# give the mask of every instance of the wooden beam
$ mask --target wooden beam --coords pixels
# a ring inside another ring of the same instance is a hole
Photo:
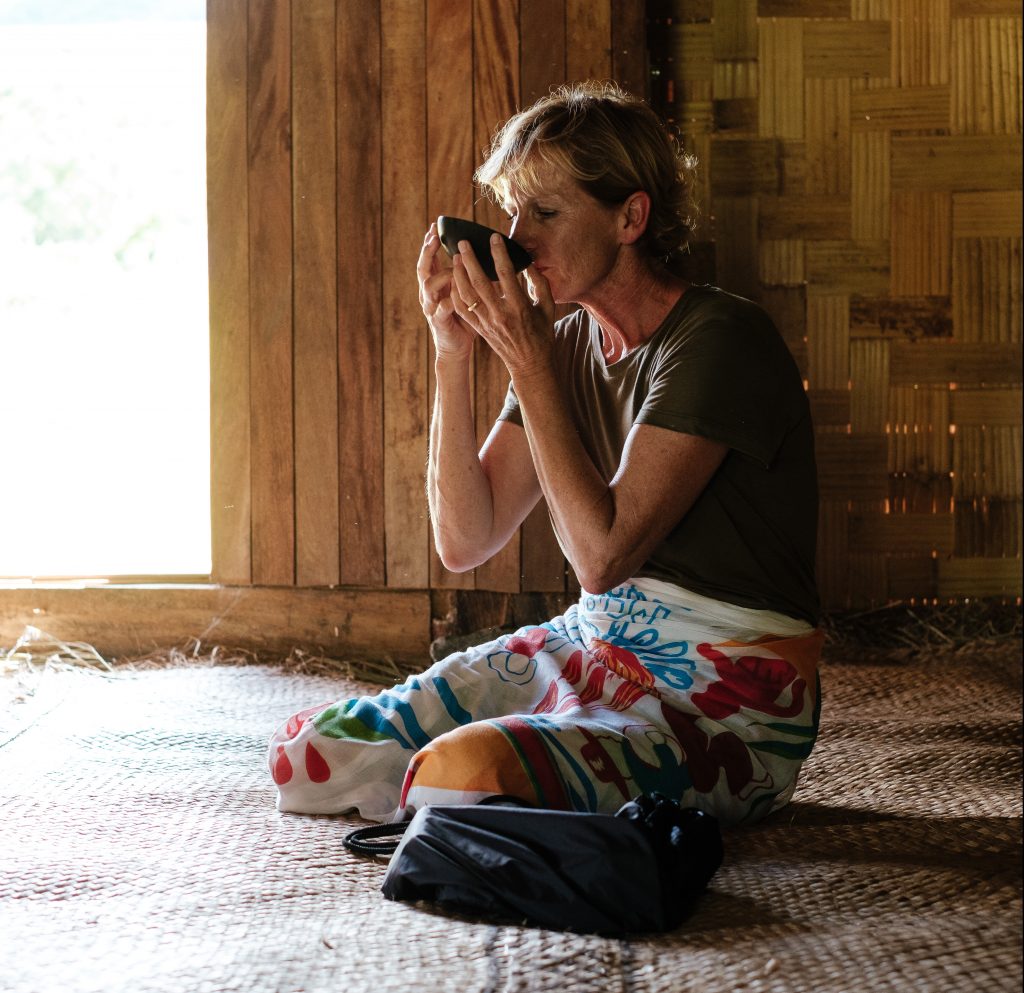
[[[194,638],[206,645],[241,648],[274,656],[286,655],[294,648],[344,659],[391,659],[428,664],[430,633],[430,595],[428,591],[341,590],[218,586],[143,585],[75,588],[68,586],[0,589],[0,645],[11,646],[30,624],[58,639],[91,643],[104,657],[131,657],[182,644]]]

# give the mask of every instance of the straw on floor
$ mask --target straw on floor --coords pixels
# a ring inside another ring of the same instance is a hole
[[[807,993],[898,991],[1017,991],[1021,982],[1021,674],[1018,650],[1005,647],[956,657],[824,664],[823,733],[791,806],[764,824],[726,834],[726,861],[691,919],[671,935],[615,940],[453,919],[427,908],[385,902],[378,890],[385,866],[344,852],[340,840],[351,820],[279,815],[263,765],[264,744],[274,725],[293,711],[355,689],[345,680],[263,667],[186,667],[108,674],[57,671],[7,706],[0,737],[0,988],[11,993],[266,993],[483,991],[661,993],[744,990]]]

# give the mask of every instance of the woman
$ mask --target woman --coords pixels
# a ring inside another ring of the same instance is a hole
[[[818,605],[813,576],[817,498],[811,421],[799,373],[776,329],[756,305],[714,288],[687,285],[670,266],[689,234],[691,166],[652,111],[611,84],[561,88],[501,128],[477,179],[511,216],[511,233],[534,258],[522,285],[499,238],[491,244],[499,280],[488,281],[467,242],[448,267],[432,225],[418,262],[419,297],[436,345],[436,400],[426,481],[437,550],[449,570],[471,570],[503,547],[543,494],[558,538],[584,592],[562,617],[452,656],[388,692],[311,709],[292,718],[271,743],[269,759],[283,810],[311,813],[357,812],[373,820],[399,820],[426,803],[469,803],[502,793],[545,807],[612,812],[638,793],[658,791],[732,823],[754,820],[787,803],[817,733]],[[504,409],[478,454],[470,398],[470,357],[478,336],[505,362],[511,381]],[[554,325],[554,306],[565,301],[581,308]]]

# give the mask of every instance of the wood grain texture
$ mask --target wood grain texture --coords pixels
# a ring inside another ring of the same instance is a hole
[[[956,383],[963,386],[987,384],[996,385],[1021,383],[1021,344],[983,344],[948,342],[924,346],[914,343],[893,343],[890,370],[892,383]]]
[[[952,221],[954,238],[1020,238],[1024,230],[1024,198],[1020,189],[985,192],[966,192],[953,195],[953,212]]]
[[[440,215],[472,217],[474,196],[473,175],[477,160],[472,127],[466,125],[472,119],[472,92],[473,32],[472,0],[428,0],[426,11],[427,164],[427,221],[433,221]],[[431,587],[440,589],[473,588],[474,572],[454,574],[443,567],[431,538],[429,583]],[[429,341],[429,379],[430,413],[432,418],[435,388],[433,343]]]
[[[891,66],[891,29],[889,21],[808,20],[804,26],[804,75],[809,78],[821,77],[856,78],[878,77],[888,78]]]
[[[293,395],[292,231],[290,3],[284,1],[273,4],[249,4],[248,75],[250,370],[252,522],[252,582],[261,585],[292,585],[295,578]]]
[[[571,37],[566,28],[566,19],[570,11],[564,0],[540,3],[535,0],[520,0],[520,87],[524,107],[537,97],[545,95],[553,84],[569,80],[567,47]],[[525,591],[562,592],[565,588],[566,564],[552,527],[543,498],[524,523],[520,537],[520,588]],[[643,3],[632,1],[612,5],[610,14],[611,50],[614,77],[629,91],[643,93],[644,73]]]
[[[645,47],[646,21],[644,0],[614,0],[610,6],[612,58],[611,74],[628,92],[644,98],[648,89],[647,70],[647,60]],[[524,31],[524,44],[526,36]]]
[[[482,149],[488,145],[495,128],[516,111],[519,86],[520,43],[516,4],[495,5],[483,0],[474,0],[474,51],[488,55],[474,59],[474,107],[473,112],[474,144]],[[482,341],[477,343],[475,354],[477,440],[482,444],[502,407],[509,380],[508,374],[500,361]],[[515,593],[521,587],[521,535],[517,533],[499,553],[476,570],[476,588]],[[496,206],[485,200],[477,200],[474,219],[491,227],[507,228],[507,218]],[[570,22],[567,26],[567,46],[571,27]]]
[[[945,192],[900,191],[892,195],[891,226],[891,293],[895,296],[941,296],[949,294],[952,265],[952,196]]]
[[[759,84],[758,100],[759,114],[759,134],[764,137],[803,139],[804,133],[803,21],[797,19],[787,20],[759,20],[759,46],[758,50]],[[761,18],[787,15],[764,14],[762,2],[758,7]]]
[[[385,585],[385,469],[384,462],[383,241],[381,32],[380,5],[376,2],[337,5],[336,29],[337,77],[336,122],[337,145],[338,389],[340,581],[344,584]]]
[[[239,179],[247,175],[247,48],[248,18],[246,0],[210,4],[207,19],[207,196],[209,272],[211,412],[211,500],[212,578],[221,584],[248,585],[251,581],[251,502],[250,465],[248,184]]]
[[[849,18],[851,14],[851,0],[757,0],[757,14],[759,18]]]
[[[427,220],[432,221],[442,214],[458,217],[473,217],[473,173],[476,163],[473,146],[473,130],[465,125],[473,113],[473,90],[469,83],[473,75],[473,0],[429,0],[427,7],[426,62],[427,66]],[[444,568],[430,538],[430,585],[432,589],[473,589],[473,572],[455,573]],[[433,345],[429,342],[429,373],[430,413],[432,418],[434,397]],[[444,66],[444,73],[432,68]]]
[[[1022,24],[1019,7],[1016,17],[992,18],[957,18],[952,23],[952,78],[951,91],[952,113],[952,132],[958,134],[1019,134],[1021,130],[1021,90]]]
[[[950,117],[950,86],[884,87],[869,89],[859,89],[851,91],[851,126],[854,131],[877,131],[881,130],[926,131],[948,129]]]
[[[594,3],[590,0],[565,0],[566,70],[569,80],[606,79],[611,75],[611,11],[609,3]]]
[[[757,0],[713,0],[712,8],[713,40],[713,53],[715,61],[753,59],[757,57],[758,47]]]
[[[1021,338],[1022,298],[1021,275],[1021,238],[984,238],[959,238],[954,241],[953,262],[953,320],[955,337],[965,342],[1019,342]]]
[[[892,48],[892,80],[898,86],[927,86],[948,84],[950,80],[950,0],[891,0]]]
[[[1021,135],[1004,136],[970,136],[956,137],[895,135],[892,140],[892,183],[894,189],[927,190],[978,191],[1016,189],[1021,186]]]
[[[426,95],[424,44],[425,10],[418,6],[414,14],[402,0],[381,0],[382,43],[381,74],[382,87],[383,201],[383,347],[386,358],[384,369],[384,510],[386,545],[386,574],[388,587],[423,588],[429,584],[428,516],[424,498],[424,468],[427,452],[428,406],[427,332],[420,307],[414,278],[415,264],[426,227],[426,185],[423,165],[426,142]]]
[[[566,0],[519,0],[520,66],[520,82],[521,104],[524,108],[547,94],[552,86],[568,81],[567,59]],[[464,19],[464,27],[472,33],[472,16]],[[471,12],[473,0],[468,0]],[[471,43],[467,51],[472,51]]]
[[[267,659],[284,658],[295,648],[336,658],[391,659],[425,663],[429,652],[430,602],[428,591],[400,592],[375,589],[330,590],[291,588],[252,588],[180,585],[135,587],[129,586],[76,589],[0,590],[0,643],[12,644],[23,632],[26,624],[38,624],[39,616],[46,616],[46,631],[54,637],[90,643],[105,657],[132,658],[197,639],[205,649],[221,646],[255,652]]]
[[[926,550],[942,555],[952,553],[954,538],[953,515],[949,513],[939,514],[873,514],[863,513],[851,515],[849,540],[851,548],[882,553],[909,554]]]
[[[292,109],[294,326],[295,508],[296,583],[301,586],[337,585],[340,576],[338,411],[336,146],[335,121],[335,0],[307,0],[292,9]]]
[[[890,204],[891,198],[890,165],[890,145],[888,132],[859,133],[855,131],[851,135],[851,184],[850,199],[851,237],[857,241],[884,241],[890,237]]]
[[[1019,554],[1021,526],[1018,398],[1021,327],[1020,9],[999,0],[680,0],[655,7],[647,26],[641,1],[429,0],[333,3],[335,53],[313,25],[330,18],[332,3],[210,4],[209,141],[214,570],[218,578],[234,582],[318,582],[335,572],[344,584],[476,585],[508,597],[532,586],[560,595],[575,588],[540,507],[499,559],[472,576],[446,577],[430,550],[422,485],[431,381],[429,344],[416,299],[411,267],[428,219],[452,208],[501,224],[492,207],[476,204],[468,176],[496,124],[571,74],[613,74],[633,89],[646,88],[646,56],[658,72],[649,89],[704,164],[698,193],[706,216],[695,247],[704,276],[765,303],[810,386],[826,466],[820,568],[826,603],[871,603],[921,582],[922,596],[939,588],[930,544],[899,551],[859,546],[858,518],[944,515],[953,521],[953,554],[962,561]],[[499,364],[480,354],[474,391],[479,432],[488,431],[508,381]],[[332,358],[322,337],[333,266],[337,282],[337,346]],[[322,210],[333,152],[336,189],[334,248]],[[325,388],[337,363],[336,429],[319,430],[333,401]],[[325,126],[315,114],[333,75],[335,112]],[[315,485],[314,462],[326,464],[328,497]],[[337,499],[337,533],[330,524],[332,487]]]

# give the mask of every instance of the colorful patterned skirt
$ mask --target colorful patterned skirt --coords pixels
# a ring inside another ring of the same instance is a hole
[[[817,667],[823,637],[819,630],[784,615],[722,603],[661,582],[641,578],[601,596],[587,593],[561,617],[450,656],[402,684],[374,695],[324,704],[300,712],[282,725],[270,743],[268,760],[282,811],[313,814],[356,812],[373,821],[402,820],[425,804],[473,803],[492,795],[512,795],[544,808],[612,813],[637,794],[656,791],[716,815],[725,824],[755,821],[788,802],[816,738],[820,706]]]

